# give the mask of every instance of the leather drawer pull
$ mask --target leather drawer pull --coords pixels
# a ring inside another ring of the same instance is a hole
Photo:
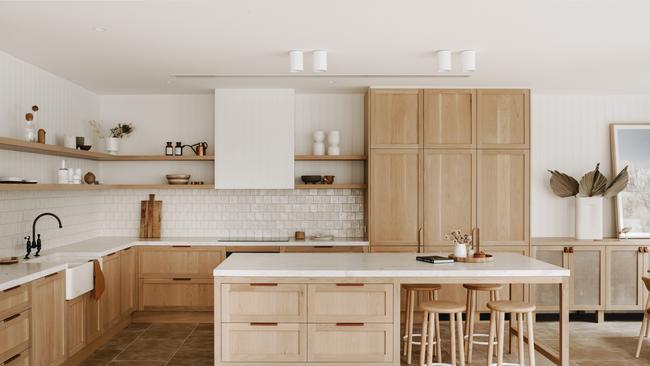
[[[17,289],[21,287],[21,285],[16,285],[18,286],[11,287],[4,290],[3,289],[3,293],[4,293]]]
[[[323,249],[334,248],[334,246],[314,246],[314,248],[319,249]]]
[[[189,248],[192,246],[190,245],[172,245],[173,248]]]
[[[340,327],[349,326],[363,326],[366,324],[362,323],[336,323],[336,326]]]
[[[250,325],[253,326],[276,326],[279,324],[276,322],[251,322]]]
[[[59,274],[57,273],[59,272],[55,273],[54,273],[44,276],[44,278],[48,278],[53,277]]]
[[[360,283],[337,283],[336,286],[343,287],[361,287],[365,285],[366,284]]]
[[[20,314],[15,314],[11,316],[4,319],[3,322],[5,322],[5,323],[17,318],[20,317],[21,314],[19,313]]]
[[[20,353],[15,355],[3,362],[4,365],[6,365],[10,363],[15,360],[21,356],[21,354]]]
[[[114,255],[118,252],[112,252],[114,253],[107,254],[106,257],[109,257]]]
[[[173,278],[174,281],[191,281],[191,278]]]
[[[260,287],[264,286],[271,287],[278,286],[278,284],[276,283],[250,283],[250,286],[256,286]]]

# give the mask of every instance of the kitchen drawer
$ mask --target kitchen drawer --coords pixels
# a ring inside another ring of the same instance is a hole
[[[306,285],[302,284],[249,283],[251,284],[222,284],[221,291],[222,322],[306,322]]]
[[[308,362],[367,363],[375,362],[380,363],[393,362],[393,324],[335,323],[337,324],[308,324]]]
[[[5,360],[30,347],[30,310],[26,310],[24,311],[7,317],[3,320],[0,321],[0,360]]]
[[[223,260],[224,254],[221,248],[192,247],[188,246],[173,246],[169,247],[146,247],[140,248],[139,263],[139,278],[155,278],[162,279],[178,277],[205,278],[213,278],[212,271]]]
[[[5,360],[4,361],[0,361],[1,362],[3,362],[3,366],[30,366],[30,349],[27,349],[22,351],[11,356]]]
[[[195,279],[180,277],[172,279],[146,279],[140,280],[140,291],[141,310],[149,310],[154,311],[161,310],[172,311],[176,310],[181,311],[213,311],[213,305],[214,290],[212,279]]]
[[[281,252],[294,253],[362,253],[366,247],[362,246],[286,246],[281,248]]]
[[[31,307],[30,288],[30,284],[24,284],[0,291],[0,319],[3,319],[9,316],[20,312]]]
[[[342,284],[308,284],[308,323],[316,323],[358,322],[393,323],[393,284],[386,284],[340,283]]]
[[[224,323],[221,327],[222,362],[253,362],[276,363],[303,362],[307,361],[307,325],[294,323]]]

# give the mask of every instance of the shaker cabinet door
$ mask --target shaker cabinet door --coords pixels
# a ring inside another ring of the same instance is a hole
[[[423,144],[425,148],[472,148],[476,146],[476,89],[425,89],[423,95]]]
[[[501,149],[507,148],[520,149],[526,149],[530,147],[530,91],[526,89],[478,89],[477,94],[477,115],[478,149],[492,148]]]
[[[370,125],[370,148],[377,148],[393,147],[397,148],[420,147],[422,140],[420,111],[421,99],[421,94],[420,90],[371,90]]]

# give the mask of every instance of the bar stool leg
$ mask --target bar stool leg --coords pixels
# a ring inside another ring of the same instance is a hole
[[[527,320],[528,336],[529,358],[529,362],[530,366],[535,366],[535,357],[534,338],[533,321],[532,317],[534,316],[532,312],[530,312],[526,314]]]
[[[468,336],[466,347],[467,351],[467,362],[471,364],[472,360],[473,349],[474,337],[475,321],[477,314],[477,293],[473,291],[472,295],[470,299],[470,303],[467,309],[467,314]]]
[[[408,364],[411,364],[412,357],[413,335],[413,326],[414,320],[413,322],[415,303],[415,298],[417,295],[416,291],[409,290],[409,293],[407,297],[409,300],[408,307],[407,322],[408,320],[407,327],[407,341],[405,351],[406,351],[407,361]],[[420,343],[423,344],[423,342]]]
[[[438,363],[442,363],[442,351],[441,342],[440,327],[439,314],[434,315],[435,319],[436,339],[436,349],[437,361]]]
[[[518,313],[520,314],[516,314],[518,321],[517,329],[518,333],[518,343],[519,347],[518,351],[519,355],[519,362],[520,366],[524,366],[525,359],[524,348],[524,335],[523,318],[524,314],[522,313]]]
[[[421,335],[420,358],[419,365],[423,365],[425,361],[426,342],[427,332],[427,328],[428,324],[427,323],[428,313],[424,311],[423,316]]]
[[[427,353],[428,351],[427,358],[427,365],[431,365],[433,361],[433,355],[434,333],[434,326],[435,322],[432,318],[429,322],[428,335],[429,333],[428,340],[428,345],[427,343],[428,348]],[[430,312],[430,316],[432,317],[435,315],[431,313]]]
[[[462,312],[459,312],[456,314],[457,322],[458,339],[459,345],[459,350],[460,366],[465,366],[465,359],[463,343],[464,345],[464,338],[462,320]]]
[[[504,341],[505,316],[505,312],[498,312],[499,319],[498,326],[498,338],[497,343],[498,341],[497,364],[499,366],[503,366]]]
[[[407,294],[406,295],[406,302],[405,325],[404,329],[405,333],[405,338],[402,339],[403,348],[402,353],[405,357],[407,354],[407,348],[409,344],[408,340],[409,332],[409,327],[410,321],[409,323],[410,313],[410,300],[411,292],[410,290],[406,290]]]
[[[644,315],[640,332],[636,351],[635,356],[637,359],[640,355],[640,353],[642,346],[644,338],[644,334],[645,334],[648,328],[648,324],[650,321],[647,316]]]
[[[492,364],[494,351],[494,345],[495,347],[494,339],[496,335],[496,325],[497,317],[496,319],[497,314],[493,311],[491,311],[490,316],[489,328],[488,351],[487,355],[486,366],[490,366]]]
[[[451,313],[450,315],[449,313],[450,331],[450,338],[451,342],[450,349],[451,359],[451,363],[452,365],[456,365],[456,343],[455,339],[456,335],[455,328],[456,327],[455,320],[455,314]]]

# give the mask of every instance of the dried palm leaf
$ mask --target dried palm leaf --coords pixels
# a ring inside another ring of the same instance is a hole
[[[605,197],[611,197],[615,196],[626,188],[629,180],[629,175],[627,170],[629,166],[626,166],[613,180],[609,185],[606,190],[604,194]]]
[[[563,198],[568,197],[575,196],[579,191],[579,184],[576,179],[568,175],[558,171],[553,171],[549,170],[550,174],[551,172],[550,184],[552,191],[558,196]]]
[[[598,163],[593,171],[588,172],[581,178],[579,186],[579,192],[581,196],[591,197],[595,195],[603,195],[607,188],[608,182],[606,177],[600,173],[599,168],[600,163]]]

